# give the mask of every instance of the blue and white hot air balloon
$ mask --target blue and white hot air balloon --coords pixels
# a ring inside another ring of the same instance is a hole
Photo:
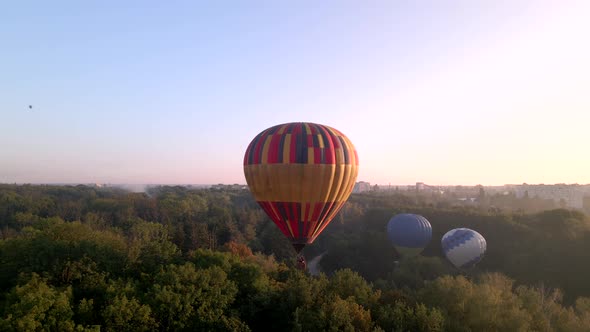
[[[466,228],[458,228],[450,231],[445,234],[442,239],[441,242],[444,253],[448,260],[457,268],[468,268],[473,266],[479,262],[482,259],[487,247],[486,241],[484,237],[476,231]]]
[[[431,225],[425,217],[414,214],[398,214],[390,219],[387,226],[387,236],[401,256],[406,257],[411,257],[420,254],[430,241],[432,236],[432,230]]]

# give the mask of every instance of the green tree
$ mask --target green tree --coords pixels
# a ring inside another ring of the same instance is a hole
[[[412,305],[400,300],[397,300],[392,303],[385,303],[375,308],[372,312],[375,318],[376,323],[382,328],[387,331],[410,331],[415,332],[422,331],[424,332],[443,331],[445,322],[443,314],[437,308],[429,308],[422,304]]]
[[[318,307],[302,308],[297,308],[295,314],[294,331],[367,331],[372,331],[374,327],[371,317],[370,311],[358,304],[352,299],[344,300],[337,296],[326,298]]]
[[[158,326],[155,320],[152,316],[151,309],[148,305],[142,304],[135,298],[128,299],[126,295],[116,295],[102,311],[102,316],[104,320],[105,331],[152,331]]]
[[[350,298],[357,303],[360,304],[366,308],[374,307],[378,302],[380,295],[379,291],[375,292],[370,284],[357,273],[349,269],[344,269],[338,271],[331,277],[327,286],[327,294],[336,295],[340,298],[345,300]]]
[[[2,330],[13,331],[74,331],[75,325],[73,321],[73,312],[70,303],[72,295],[71,287],[60,290],[48,285],[45,281],[36,274],[32,274],[30,278],[25,284],[17,286],[8,294],[6,308],[4,312],[4,316],[0,321],[0,326]]]
[[[531,315],[524,309],[520,300],[513,292],[513,281],[500,274],[484,274],[478,284],[473,283],[462,276],[453,277],[445,276],[426,284],[425,288],[420,291],[420,300],[427,304],[438,308],[448,316],[447,327],[452,330],[495,331],[526,331],[530,330],[532,319]]]
[[[132,226],[129,232],[129,246],[128,255],[131,263],[137,270],[148,273],[153,273],[157,272],[160,266],[169,264],[178,258],[180,253],[177,246],[171,242],[167,227],[157,223],[141,221]]]
[[[187,263],[183,265],[168,265],[155,275],[152,286],[148,293],[148,299],[163,329],[167,331],[172,330],[184,330],[205,329],[219,327],[216,323],[228,319],[225,314],[232,303],[237,292],[237,288],[234,283],[227,279],[227,274],[220,268],[215,266],[205,269],[196,269],[192,263]]]

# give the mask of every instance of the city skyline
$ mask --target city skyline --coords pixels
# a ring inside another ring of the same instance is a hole
[[[586,128],[590,120],[590,62],[590,45],[584,42],[590,29],[590,2],[580,1],[520,1],[507,3],[462,1],[407,3],[379,1],[364,3],[332,1],[325,2],[209,4],[185,2],[166,4],[156,2],[42,3],[31,6],[21,3],[5,4],[0,12],[0,37],[3,41],[0,64],[0,183],[126,183],[130,184],[245,183],[241,161],[247,146],[258,132],[280,123],[306,121],[329,125],[347,134],[359,153],[359,180],[380,184],[425,182],[440,185],[477,185],[590,183],[590,158],[586,153]]]
[[[160,186],[170,186],[209,187],[218,185],[223,186],[247,186],[246,181],[240,182],[194,183],[155,183],[127,183],[123,182],[119,183],[107,182],[0,182],[0,184],[11,185],[11,184],[22,185],[36,185],[59,186],[73,186],[77,185],[96,186],[135,186],[139,187]],[[480,183],[474,184],[464,184],[460,183],[448,184],[424,183],[419,181],[411,183],[372,183],[361,179],[357,179],[356,184],[363,183],[368,184],[372,186],[376,185],[380,187],[415,187],[420,185],[424,185],[428,188],[445,187],[451,188],[452,187],[500,187],[523,186],[590,186],[590,183],[567,183],[563,182],[557,183],[512,183],[488,185]]]

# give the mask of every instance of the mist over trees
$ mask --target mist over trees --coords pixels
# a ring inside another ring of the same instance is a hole
[[[247,190],[227,188],[197,189],[182,187],[154,187],[141,194],[118,189],[78,186],[0,185],[0,331],[263,331],[590,331],[590,219],[581,211],[560,209],[552,203],[533,198],[482,194],[477,204],[465,204],[449,197],[402,192],[353,194],[346,205],[315,243],[304,250],[308,260],[323,253],[320,276],[314,276],[295,270],[295,254],[290,244],[258,206]],[[422,255],[413,259],[401,259],[387,239],[385,227],[392,215],[403,212],[421,214],[431,222],[434,236]],[[470,227],[485,236],[489,247],[485,257],[473,270],[457,271],[443,257],[439,241],[444,233],[455,227]]]

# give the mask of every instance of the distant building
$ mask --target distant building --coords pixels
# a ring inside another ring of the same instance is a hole
[[[223,190],[243,190],[248,189],[248,186],[247,185],[235,184],[229,184],[231,185],[225,184],[217,184],[211,186],[212,189]]]
[[[438,186],[433,186],[426,184],[422,182],[416,182],[415,189],[417,191],[421,192],[425,192],[437,194],[442,194],[444,193],[444,189]]]
[[[352,192],[355,193],[359,193],[369,191],[372,189],[371,186],[372,185],[368,182],[360,181],[361,182],[356,182]]]
[[[584,208],[584,196],[586,195],[586,191],[584,187],[576,184],[572,185],[563,184],[549,185],[539,184],[541,185],[530,185],[525,183],[525,184],[514,186],[514,191],[517,198],[522,198],[526,196],[533,198],[534,197],[545,199],[550,199],[556,202],[564,201],[566,206],[567,207],[580,209]]]

